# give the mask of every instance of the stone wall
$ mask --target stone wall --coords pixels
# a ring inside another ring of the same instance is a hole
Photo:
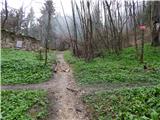
[[[38,51],[40,49],[41,45],[40,40],[38,40],[32,37],[23,35],[21,34],[16,34],[16,33],[5,30],[1,30],[1,47],[4,48],[15,48],[24,50],[33,51]]]

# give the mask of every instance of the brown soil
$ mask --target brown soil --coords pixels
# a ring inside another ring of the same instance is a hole
[[[121,89],[133,88],[144,87],[149,87],[154,86],[158,83],[143,82],[137,82],[135,83],[109,83],[103,84],[89,85],[84,85],[80,88],[84,91],[82,92],[84,96],[85,95],[92,93],[107,91],[111,91]]]
[[[58,65],[57,66],[57,72],[55,75],[55,81],[56,85],[54,86],[53,91],[51,90],[53,88],[50,88],[49,92],[50,91],[52,91],[53,92],[54,96],[53,94],[55,101],[54,99],[55,104],[53,106],[55,113],[56,111],[56,116],[52,116],[56,119],[54,120],[88,120],[87,113],[85,110],[85,108],[80,99],[80,90],[76,84],[74,80],[72,75],[72,71],[70,69],[68,65],[64,60],[63,55],[63,53],[58,53],[60,54],[57,54]],[[53,120],[51,115],[48,116],[51,116],[47,119],[49,120]],[[51,96],[50,99],[51,97],[50,101],[53,100]]]

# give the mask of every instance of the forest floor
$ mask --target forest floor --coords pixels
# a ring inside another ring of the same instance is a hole
[[[135,83],[137,84],[129,83],[124,83],[118,84],[120,83],[113,83],[104,85],[90,85],[78,86],[75,81],[72,73],[72,69],[70,67],[64,60],[64,53],[62,52],[58,52],[57,55],[57,60],[56,73],[54,73],[54,78],[52,78],[52,80],[47,81],[47,82],[35,84],[9,85],[2,85],[0,89],[4,90],[31,89],[42,89],[47,90],[48,94],[49,106],[48,115],[45,120],[89,120],[89,114],[86,110],[86,106],[83,103],[81,99],[82,95],[87,94],[89,94],[95,92],[105,91],[123,88],[134,88],[144,86],[153,86],[149,83]]]
[[[89,115],[91,120],[100,120],[121,119],[119,120],[128,119],[154,119],[155,117],[159,120],[160,118],[160,110],[158,105],[160,104],[159,98],[160,94],[160,85],[159,87],[160,79],[160,56],[158,47],[153,47],[148,44],[145,44],[144,53],[144,64],[140,63],[135,57],[135,48],[131,47],[123,49],[119,55],[112,53],[107,52],[102,56],[95,58],[87,63],[83,58],[76,58],[70,51],[66,51],[64,55],[65,60],[72,66],[74,72],[74,76],[77,82],[85,92],[82,98],[90,114]]]
[[[17,85],[2,85],[1,88],[3,90],[9,90],[28,89],[42,89],[47,90],[48,94],[49,106],[48,115],[49,116],[45,119],[50,120],[88,120],[88,115],[86,111],[85,112],[85,107],[82,102],[80,98],[82,91],[78,87],[75,82],[73,78],[72,71],[69,67],[69,65],[64,61],[63,54],[62,52],[58,52],[57,57],[58,64],[57,65],[57,70],[55,74],[54,75],[54,79],[51,80],[43,83],[35,84]]]

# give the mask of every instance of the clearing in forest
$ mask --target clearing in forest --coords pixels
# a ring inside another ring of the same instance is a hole
[[[31,83],[37,83],[39,84],[24,84],[22,85],[17,83],[27,83],[26,81],[20,80],[24,77],[22,73],[17,72],[21,70],[24,74],[28,65],[31,61],[35,63],[42,64],[42,61],[39,61],[36,56],[29,52],[19,50],[7,49],[2,50],[2,66],[7,72],[2,71],[6,77],[1,77],[11,85],[2,85],[2,117],[10,120],[14,118],[20,117],[27,120],[27,118],[33,119],[37,119],[42,118],[48,120],[77,120],[100,119],[104,120],[110,118],[117,119],[115,118],[126,119],[140,119],[142,118],[151,119],[154,117],[159,118],[159,106],[160,102],[158,98],[159,98],[160,94],[159,86],[153,86],[159,82],[159,71],[160,61],[158,52],[160,48],[153,48],[146,44],[145,49],[145,65],[147,65],[148,69],[144,69],[144,66],[134,59],[134,50],[132,47],[124,50],[119,56],[112,54],[107,54],[101,58],[96,58],[88,63],[87,63],[82,59],[78,59],[74,57],[68,52],[62,53],[64,52],[57,52],[55,58],[50,60],[55,61],[56,58],[57,64],[54,75],[54,78],[50,81],[47,76],[45,79],[46,82],[40,83],[38,81],[34,82],[34,77],[37,78],[34,73],[30,78]],[[73,68],[75,77],[78,85],[81,84],[80,86],[77,86],[72,73],[72,70],[69,65],[65,62],[64,57],[70,63]],[[15,53],[20,57],[14,57],[13,54],[3,54],[7,52],[8,53]],[[14,71],[15,75],[18,74],[23,76],[14,77],[11,71]],[[20,67],[22,61],[27,61],[24,66]],[[48,65],[53,67],[52,62],[48,64]],[[53,74],[53,69],[48,72]],[[33,71],[34,70],[28,69],[32,74]],[[12,62],[12,64],[8,64],[7,62]],[[14,78],[10,82],[10,78]],[[22,105],[23,101],[26,103]],[[11,113],[18,113],[16,114],[9,114]],[[18,63],[14,61],[19,61]],[[144,87],[146,86],[150,88]]]

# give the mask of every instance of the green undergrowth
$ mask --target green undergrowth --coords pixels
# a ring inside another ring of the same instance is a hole
[[[52,75],[52,64],[55,60],[55,54],[54,52],[50,52],[48,56],[49,58],[48,64],[45,67],[44,64],[44,60],[40,60],[39,57],[39,53],[29,51],[25,51],[12,49],[2,49],[1,52],[2,56],[1,57],[1,83],[4,84],[20,84],[18,83],[24,84],[44,82],[45,81],[50,79]]]
[[[103,92],[90,95],[86,96],[83,98],[87,106],[87,109],[90,111],[91,117],[92,120],[138,120],[160,120],[160,86],[155,86],[157,87],[143,88],[145,87],[133,89],[126,89],[118,90],[110,92]]]
[[[125,49],[118,55],[117,55],[113,53],[107,53],[106,52],[105,57],[101,58],[101,57],[96,58],[89,62],[85,62],[83,59],[79,59],[75,57],[72,56],[71,52],[67,51],[66,51],[64,56],[67,61],[73,66],[74,72],[76,78],[79,82],[81,84],[103,84],[106,82],[133,82],[150,82],[159,83],[160,81],[160,48],[156,48],[152,47],[149,45],[145,45],[144,56],[144,64],[140,63],[136,58],[135,60],[135,49],[134,47],[130,47]],[[148,69],[144,70],[144,65],[145,64],[146,64]]]
[[[47,114],[47,105],[46,92],[41,90],[13,90],[15,91],[9,90],[2,90],[1,93],[1,112],[2,120],[35,120],[44,118]]]

